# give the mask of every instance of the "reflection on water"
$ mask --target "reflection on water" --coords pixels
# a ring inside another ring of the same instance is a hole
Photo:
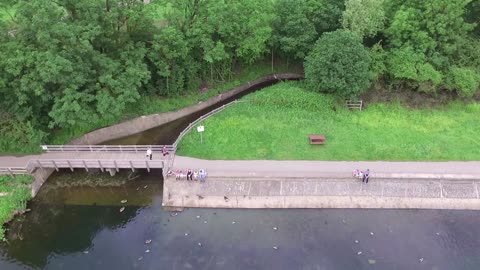
[[[11,223],[9,234],[9,243],[0,244],[0,269],[269,269],[480,269],[480,212],[469,211],[409,210],[344,210],[340,209],[274,210],[188,209],[177,215],[161,210],[161,182],[153,176],[139,178],[119,187],[97,188],[57,188],[41,194],[31,205],[33,211]],[[128,199],[123,213],[118,210],[123,206],[121,199]],[[144,242],[151,239],[150,245]]]

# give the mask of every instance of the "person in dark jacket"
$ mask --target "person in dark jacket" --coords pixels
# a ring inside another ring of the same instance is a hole
[[[193,180],[192,176],[193,174],[191,169],[188,169],[187,176],[187,180]]]
[[[364,172],[363,177],[362,183],[363,182],[368,183],[369,179],[369,169],[368,169]]]

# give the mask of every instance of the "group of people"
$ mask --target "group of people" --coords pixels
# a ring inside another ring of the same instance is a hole
[[[370,175],[370,172],[368,168],[366,171],[363,171],[356,169],[353,171],[353,177],[357,178],[362,179],[362,182],[368,183]]]
[[[149,147],[146,152],[146,157],[150,159],[151,161],[152,159],[152,151],[151,147]],[[167,146],[163,146],[162,150],[162,154],[164,157],[168,155],[169,155],[169,153],[166,147]]]
[[[178,180],[196,181],[199,180],[202,182],[206,181],[205,180],[207,175],[207,171],[205,169],[193,170],[189,169],[184,171],[183,170],[169,171],[166,176],[171,176],[175,175],[175,179]]]

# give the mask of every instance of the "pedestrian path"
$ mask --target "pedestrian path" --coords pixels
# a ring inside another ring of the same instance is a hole
[[[354,169],[358,169],[363,170],[370,169],[372,179],[384,178],[389,179],[450,179],[454,180],[467,179],[475,179],[480,180],[480,161],[464,162],[396,162],[374,161],[286,161],[264,160],[205,160],[180,156],[175,157],[174,169],[205,168],[211,177],[264,177],[303,178],[307,177],[320,178],[351,178]]]

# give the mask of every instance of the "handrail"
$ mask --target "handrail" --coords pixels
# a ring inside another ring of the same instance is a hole
[[[223,110],[227,107],[240,101],[235,100],[231,102],[223,105],[222,106],[211,111],[203,115],[188,125],[179,135],[173,145],[175,148],[176,149],[178,144],[183,138],[191,129],[194,126],[198,123],[219,112]]]
[[[144,152],[150,148],[154,152],[161,152],[165,146],[168,152],[176,151],[175,146],[171,145],[41,145],[42,150],[46,152],[135,152],[133,153]]]

